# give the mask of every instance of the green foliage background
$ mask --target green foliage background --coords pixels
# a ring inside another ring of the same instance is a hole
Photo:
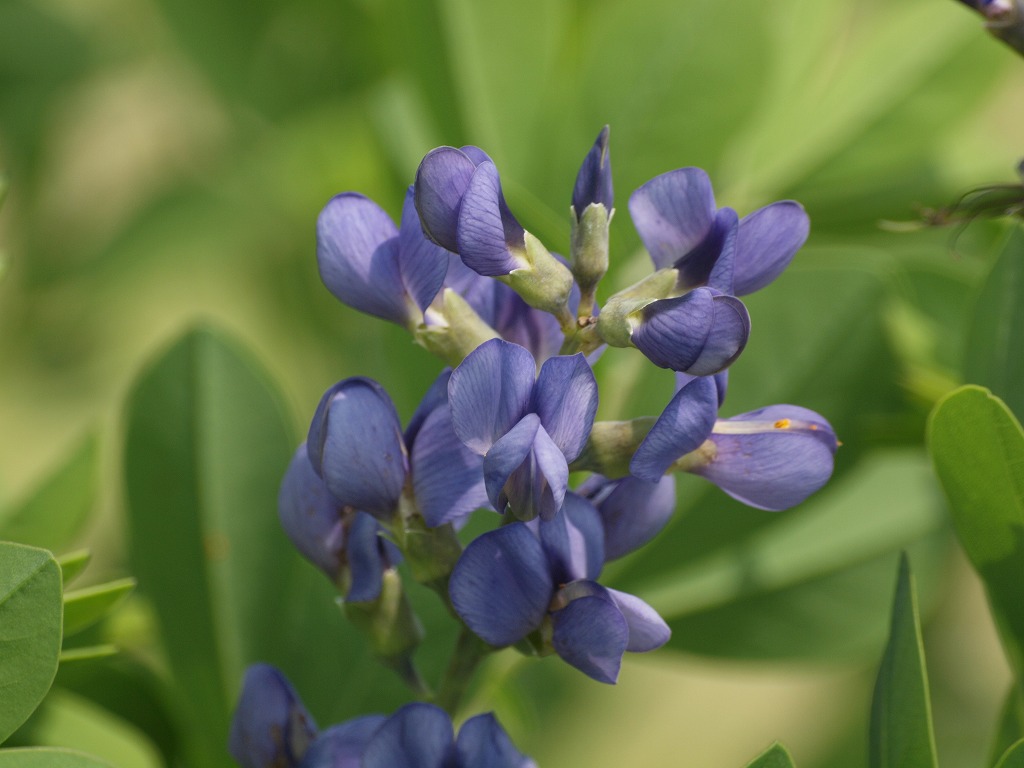
[[[812,237],[786,276],[750,300],[752,342],[733,370],[727,415],[782,401],[814,408],[831,420],[843,441],[832,485],[801,508],[777,515],[744,508],[694,477],[680,483],[680,512],[659,541],[607,571],[612,584],[638,593],[672,618],[671,648],[628,661],[617,688],[601,687],[554,661],[530,662],[505,651],[487,664],[466,711],[495,708],[516,739],[542,765],[740,765],[780,738],[800,766],[864,766],[871,685],[888,633],[898,549],[909,549],[920,593],[941,765],[982,766],[1009,678],[978,584],[951,542],[951,526],[923,449],[925,419],[934,401],[964,380],[991,386],[1020,415],[1020,367],[1003,365],[1023,327],[1018,317],[1003,336],[999,308],[1021,306],[1020,249],[1002,224],[977,223],[961,231],[892,232],[878,222],[914,220],[918,206],[939,207],[977,183],[1014,182],[1024,104],[1024,62],[985,35],[974,17],[951,0],[811,2],[792,0],[480,3],[469,0],[222,0],[5,0],[0,6],[0,165],[10,187],[0,220],[0,518],[46,547],[91,546],[91,581],[138,575],[139,593],[81,642],[120,644],[118,658],[62,665],[55,692],[16,740],[89,750],[119,766],[231,764],[218,751],[243,664],[265,658],[286,668],[323,726],[371,707],[390,712],[405,696],[386,673],[367,672],[366,649],[340,619],[327,585],[286,546],[273,518],[275,485],[323,390],[341,377],[366,374],[383,382],[406,418],[441,366],[399,330],[340,306],[319,283],[314,256],[314,217],[332,193],[361,190],[395,215],[421,155],[438,144],[478,143],[496,159],[512,209],[553,251],[568,252],[568,205],[575,171],[602,124],[610,123],[618,211],[612,227],[613,267],[603,297],[649,270],[625,206],[630,192],[657,173],[691,164],[709,170],[719,203],[746,213],[777,198],[798,198],[812,216]],[[601,419],[651,414],[670,398],[672,376],[613,349],[600,361]],[[57,503],[72,510],[96,499],[85,532],[49,544],[20,517],[34,486],[71,456]],[[187,619],[165,601],[178,590],[211,602]],[[82,439],[95,432],[89,460],[101,473],[81,473]],[[181,547],[163,561],[146,536]],[[197,324],[222,330],[177,338]],[[444,653],[445,635],[425,653]]]

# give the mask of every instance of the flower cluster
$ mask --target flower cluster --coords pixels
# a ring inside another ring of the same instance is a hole
[[[551,253],[510,212],[494,161],[478,147],[441,147],[426,154],[406,195],[399,227],[375,202],[352,192],[333,197],[317,220],[317,255],[323,283],[344,304],[407,328],[417,342],[447,363],[404,430],[387,391],[371,379],[347,378],[326,391],[282,484],[279,502],[282,525],[296,547],[338,586],[350,616],[367,629],[374,651],[422,696],[453,711],[469,672],[488,651],[508,646],[539,656],[554,654],[596,681],[615,683],[624,653],[654,650],[670,640],[670,628],[649,604],[597,582],[605,563],[642,547],[665,526],[675,506],[675,470],[698,474],[746,504],[771,511],[792,507],[820,488],[830,476],[838,440],[824,417],[794,405],[773,405],[730,418],[718,418],[728,385],[728,368],[745,347],[752,326],[741,297],[765,287],[783,271],[808,236],[808,216],[795,201],[776,202],[741,218],[733,209],[717,207],[708,176],[696,167],[672,171],[647,182],[629,198],[630,215],[653,261],[653,274],[598,303],[597,290],[607,270],[614,198],[606,127],[585,158],[573,189],[570,259]],[[388,717],[361,718],[318,734],[288,683],[271,667],[254,667],[249,673],[232,734],[232,752],[243,766],[412,765],[407,754],[423,752],[415,765],[530,766],[490,715],[469,719],[455,740],[448,715],[433,705],[413,704]],[[636,348],[656,365],[676,372],[677,392],[659,416],[625,422],[597,422],[598,386],[593,367],[605,345]],[[416,673],[413,656],[421,630],[401,587],[400,561],[415,579],[435,589],[464,627],[451,669],[435,695]],[[472,513],[489,506],[496,526],[467,542],[457,534]],[[571,489],[571,471],[592,473]]]

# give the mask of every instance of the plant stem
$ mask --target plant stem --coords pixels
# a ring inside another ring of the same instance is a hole
[[[446,710],[453,717],[458,706],[478,665],[493,649],[481,640],[467,628],[463,627],[455,646],[448,666],[435,699],[434,703]]]

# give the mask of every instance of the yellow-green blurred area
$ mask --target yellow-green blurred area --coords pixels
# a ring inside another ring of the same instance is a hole
[[[95,550],[94,577],[127,575],[121,470],[126,395],[142,367],[197,321],[222,329],[248,347],[281,389],[297,445],[323,390],[344,376],[369,375],[386,386],[406,420],[441,366],[400,329],[341,306],[318,281],[314,235],[315,216],[333,193],[360,190],[396,217],[421,155],[437,145],[478,144],[496,160],[511,209],[553,252],[568,253],[570,196],[577,168],[601,127],[609,123],[617,209],[612,226],[612,268],[598,295],[606,298],[650,269],[625,206],[631,191],[658,173],[693,164],[709,171],[719,203],[745,214],[776,199],[797,198],[811,214],[812,236],[787,275],[751,300],[751,344],[734,368],[726,415],[781,401],[814,408],[834,422],[842,440],[834,486],[809,503],[834,525],[802,523],[757,537],[773,514],[745,509],[693,477],[680,481],[680,511],[665,542],[608,569],[611,581],[692,618],[674,648],[626,661],[618,687],[600,686],[553,659],[533,662],[506,650],[485,667],[469,706],[497,710],[520,746],[543,766],[742,766],[776,738],[788,744],[799,766],[864,766],[872,676],[880,658],[896,570],[812,589],[814,572],[788,562],[783,546],[843,561],[846,536],[871,555],[849,560],[851,570],[906,545],[919,566],[939,752],[944,768],[984,766],[1008,676],[977,581],[954,547],[921,449],[925,417],[935,399],[961,381],[973,302],[1005,237],[1005,227],[985,221],[948,229],[881,225],[916,221],[979,184],[1015,183],[1024,121],[1024,60],[986,35],[975,17],[953,0],[848,1],[536,0],[508,3],[465,0],[3,0],[0,4],[0,164],[8,189],[0,216],[0,501],[20,499],[91,430],[101,434],[103,479],[95,519],[81,541]],[[100,752],[89,733],[109,722],[111,759],[123,768],[161,764],[153,738],[79,693],[63,691],[34,730],[36,738]],[[657,414],[671,396],[672,377],[625,350],[612,350],[597,364],[602,418]],[[136,645],[123,651],[148,661],[161,655],[143,584],[110,631]],[[307,697],[322,726],[341,711],[352,682],[339,679]],[[841,622],[846,606],[879,630],[864,641]],[[736,581],[742,551],[768,598]],[[803,618],[819,609],[836,615],[834,626],[806,629]]]

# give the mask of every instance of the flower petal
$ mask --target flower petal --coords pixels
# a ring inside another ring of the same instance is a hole
[[[641,599],[632,595],[608,588],[608,592],[625,619],[629,629],[629,639],[626,651],[635,652],[646,652],[661,647],[671,638],[671,630],[657,612]]]
[[[454,609],[470,629],[492,646],[506,646],[519,640],[542,625],[553,590],[553,585],[546,556],[540,542],[524,523],[512,523],[483,534],[469,544],[454,568],[449,584],[449,592]]]
[[[523,266],[509,251],[510,247],[525,249],[523,229],[509,213],[503,198],[497,169],[492,162],[485,162],[477,166],[465,194],[459,211],[456,241],[458,246],[457,251],[465,264],[478,273],[485,276],[497,276],[506,275]]]
[[[333,582],[338,578],[342,565],[341,555],[345,536],[341,515],[343,505],[330,494],[324,481],[314,470],[303,442],[296,451],[283,479],[278,498],[278,512],[283,529],[301,554],[324,572]]]
[[[740,223],[737,241],[734,293],[738,296],[746,295],[762,288],[776,278],[783,271],[806,240],[809,232],[809,218],[801,205],[794,201],[780,201],[762,208],[745,217]]]
[[[449,252],[429,240],[424,233],[414,203],[414,188],[409,186],[404,202],[399,232],[399,269],[405,292],[422,311],[428,307],[441,289],[447,272]]]
[[[514,500],[515,509],[520,512],[529,511],[524,519],[530,519],[537,514],[531,503],[533,496],[533,463],[531,454],[536,436],[542,428],[537,414],[527,414],[517,425],[492,445],[483,461],[483,471],[485,487],[489,500],[499,513],[504,514],[510,500]]]
[[[456,751],[460,768],[536,768],[536,764],[517,750],[511,740],[492,713],[486,713],[471,718],[462,725],[456,741]]]
[[[398,231],[389,217],[376,203],[362,195],[354,193],[343,193],[332,198],[319,215],[317,223],[317,258],[321,278],[327,288],[342,302],[360,311],[403,325],[409,324],[410,312],[400,271]]]
[[[431,704],[416,702],[404,706],[394,713],[374,734],[367,745],[363,757],[362,768],[445,768],[453,750],[454,734],[451,722],[445,711]]]
[[[673,265],[679,272],[678,282],[680,287],[687,290],[709,284],[713,275],[728,286],[714,285],[718,289],[727,292],[731,289],[732,270],[733,266],[732,259],[738,227],[738,216],[732,208],[722,208],[716,212],[712,224],[704,238],[693,248],[678,258]],[[722,256],[726,257],[723,263]]]
[[[578,220],[589,204],[602,204],[610,214],[614,203],[609,150],[609,128],[606,124],[601,131],[585,158],[577,175],[571,202]]]
[[[834,432],[826,420],[818,414],[807,409],[789,405],[776,405],[717,422],[711,436],[717,451],[709,463],[690,470],[714,483],[731,496],[753,507],[775,511],[787,509],[798,504],[823,486],[832,473],[837,442]]]
[[[380,596],[382,585],[382,574],[389,564],[385,556],[384,543],[380,535],[382,528],[375,518],[363,512],[354,512],[350,518],[345,548],[352,583],[344,599],[350,602],[365,602],[375,600]]]
[[[268,664],[254,664],[246,670],[241,692],[231,725],[228,746],[229,752],[242,768],[276,768],[297,766],[317,732],[316,725],[291,685],[281,672]]]
[[[533,358],[525,348],[497,339],[486,342],[470,353],[452,373],[448,389],[454,429],[462,442],[480,455],[485,454],[494,442],[520,421],[530,405],[536,370]]]
[[[326,392],[319,405],[312,421],[307,442],[307,449],[311,463],[324,479],[330,492],[344,505],[357,508],[387,520],[394,512],[404,484],[408,466],[405,447],[396,410],[390,398],[380,385],[369,379],[358,377],[341,381]]]
[[[706,173],[698,168],[684,168],[663,174],[649,181],[634,192],[629,201],[629,210],[635,226],[657,269],[669,267],[679,258],[690,251],[702,241],[711,227],[715,214],[715,202],[710,181]]]
[[[629,635],[628,623],[610,597],[594,595],[574,599],[564,608],[552,614],[553,627],[552,644],[559,656],[568,663],[599,682],[613,684],[617,681],[623,653],[627,650]]]
[[[561,510],[549,521],[539,521],[531,524],[537,531],[549,562],[554,580],[558,583],[566,583],[582,579],[597,579],[605,562],[604,549],[604,533],[600,517],[594,507],[589,501],[574,493],[567,493]]]
[[[451,373],[451,368],[444,368],[427,390],[409,421],[404,434],[404,440],[407,447],[411,448],[414,444],[420,429],[427,418],[437,408],[448,403],[448,384]]]
[[[477,164],[463,152],[454,147],[438,147],[426,154],[418,167],[414,187],[414,201],[425,235],[440,246],[452,252],[458,252],[456,236],[460,208]]]
[[[362,757],[367,745],[377,731],[388,719],[382,715],[368,715],[353,719],[331,727],[321,732],[313,742],[298,768],[362,768]]]
[[[493,317],[492,325],[502,338],[527,348],[538,363],[557,355],[564,341],[564,337],[557,319],[550,313],[530,307],[514,290],[497,281],[481,277],[495,287],[492,295],[493,307],[491,313]]]
[[[605,560],[610,561],[623,556],[641,547],[655,537],[670,520],[676,504],[675,478],[671,475],[662,476],[658,482],[651,482],[632,475],[612,481],[595,474],[577,489],[595,505],[602,521],[604,533]]]
[[[578,353],[572,356],[557,356],[546,361],[541,368],[533,394],[533,411],[538,414],[545,429],[570,463],[579,456],[589,437],[598,405],[598,387],[592,370],[582,354]]]
[[[699,447],[710,436],[717,414],[717,389],[713,380],[705,376],[693,380],[677,393],[658,419],[652,429],[640,444],[630,463],[630,472],[637,477],[650,482],[658,482],[666,471],[677,459]]]
[[[745,305],[737,297],[726,295],[716,295],[713,300],[714,320],[708,335],[696,361],[689,366],[688,372],[702,376],[708,376],[719,373],[733,363],[746,345],[750,331],[750,317]]]

